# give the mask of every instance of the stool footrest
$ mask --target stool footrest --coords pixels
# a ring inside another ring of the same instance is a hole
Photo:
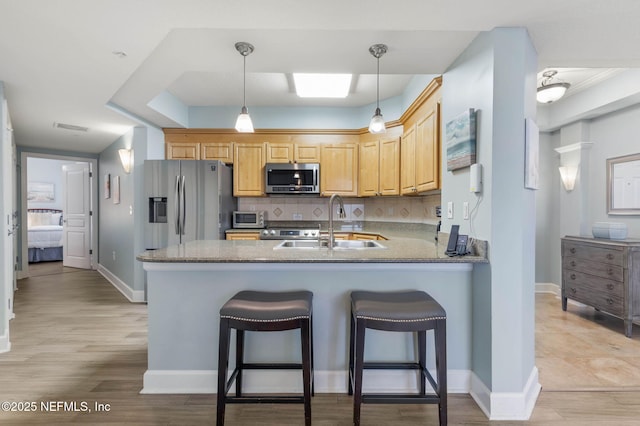
[[[422,370],[421,366],[417,363],[411,362],[363,362],[363,369],[377,369],[381,370],[396,369],[407,369]]]
[[[436,404],[440,403],[440,398],[436,395],[426,395],[404,394],[362,394],[362,403],[387,404],[396,404],[400,403],[407,404]]]
[[[254,370],[259,369],[280,369],[284,370],[289,369],[302,369],[302,363],[242,363],[242,369],[250,369]]]
[[[279,396],[275,395],[273,396],[244,396],[240,397],[226,396],[226,403],[304,403],[304,396]]]

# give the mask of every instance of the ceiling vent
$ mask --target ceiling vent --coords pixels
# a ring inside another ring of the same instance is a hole
[[[84,132],[88,132],[89,128],[80,126],[62,123],[54,122],[54,125],[53,123],[54,128],[58,128],[68,130]]]

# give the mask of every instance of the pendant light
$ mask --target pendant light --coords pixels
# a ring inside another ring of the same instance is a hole
[[[380,78],[379,63],[380,57],[384,55],[387,51],[387,46],[384,44],[374,44],[369,48],[369,52],[377,59],[377,85],[376,108],[375,112],[371,120],[369,127],[369,132],[374,134],[381,133],[385,133],[386,131],[385,123],[379,107],[379,76]]]
[[[245,42],[238,42],[234,45],[236,49],[243,57],[243,104],[241,112],[238,116],[235,127],[238,132],[247,133],[253,133],[254,131],[253,125],[246,106],[246,57],[254,51],[254,47],[252,44]]]
[[[551,103],[556,101],[562,97],[570,86],[570,83],[558,81],[553,82],[554,77],[558,72],[555,70],[548,70],[543,73],[543,79],[541,82],[541,86],[537,88],[537,101],[541,103]]]

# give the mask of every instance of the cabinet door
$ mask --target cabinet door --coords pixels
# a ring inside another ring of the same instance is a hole
[[[359,175],[359,196],[375,196],[379,194],[380,156],[380,146],[379,141],[372,141],[361,143],[359,147],[360,151],[359,164],[360,162]]]
[[[415,177],[415,145],[416,141],[415,134],[415,126],[411,126],[404,133],[401,140],[401,183],[400,181],[401,189],[401,194],[405,195],[408,194],[416,194]]]
[[[233,142],[222,142],[218,143],[200,143],[200,159],[207,160],[219,160],[225,163],[229,164],[233,164]]]
[[[346,143],[344,144],[326,145],[321,147],[321,193],[325,196],[331,195],[335,193],[350,196],[358,196],[358,145],[354,143]]]
[[[383,139],[380,141],[379,158],[379,177],[378,190],[380,195],[400,195],[400,137],[390,139]]]
[[[260,236],[259,232],[247,232],[237,233],[233,232],[235,233],[227,233],[226,236],[226,240],[259,240]]]
[[[199,156],[200,152],[200,143],[180,143],[168,142],[166,145],[166,159],[191,160],[197,160],[201,158]]]
[[[233,170],[234,196],[264,196],[264,175],[265,153],[265,147],[263,143],[238,143],[234,145],[234,166]]]
[[[422,192],[439,188],[439,165],[438,132],[437,107],[434,103],[434,107],[428,110],[424,118],[421,118],[416,124],[415,162],[416,160],[415,172],[416,180],[415,184],[417,192]]]
[[[294,144],[294,161],[301,163],[320,163],[320,146],[316,145]]]
[[[294,157],[294,153],[293,144],[289,143],[267,143],[267,147],[266,160],[267,163],[288,163],[293,161]]]

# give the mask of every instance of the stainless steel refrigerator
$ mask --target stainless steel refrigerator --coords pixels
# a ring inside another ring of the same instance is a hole
[[[198,160],[146,160],[144,163],[145,189],[148,218],[145,224],[145,249],[156,249],[200,239],[224,239],[226,230],[231,228],[232,212],[236,209],[237,203],[232,191],[232,169],[220,161]]]

